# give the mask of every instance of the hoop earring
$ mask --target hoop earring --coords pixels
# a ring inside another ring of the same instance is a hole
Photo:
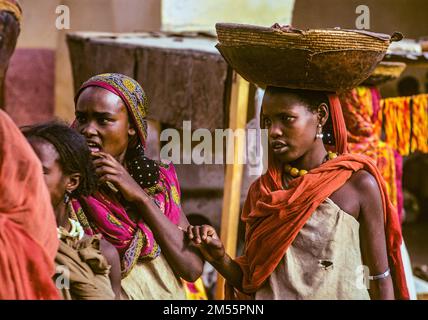
[[[65,195],[64,196],[63,202],[66,204],[70,201],[70,192],[66,191]]]
[[[322,132],[322,125],[320,124],[318,124],[318,131],[316,135],[316,138],[319,139],[323,139],[324,135]]]

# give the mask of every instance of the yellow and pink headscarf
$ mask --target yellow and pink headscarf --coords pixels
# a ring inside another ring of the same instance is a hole
[[[146,121],[148,101],[147,97],[144,91],[137,81],[127,76],[116,73],[106,73],[91,77],[91,78],[82,84],[75,97],[75,102],[77,103],[78,98],[85,88],[94,86],[103,88],[120,97],[125,104],[130,115],[136,126],[137,131],[142,144],[145,148],[145,144],[147,137],[147,126]]]

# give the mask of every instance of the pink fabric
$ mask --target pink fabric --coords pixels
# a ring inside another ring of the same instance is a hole
[[[88,219],[91,223],[91,226],[83,224],[86,233],[90,235],[101,233],[109,242],[115,246],[119,253],[122,261],[122,269],[125,274],[131,269],[138,259],[147,259],[154,258],[159,255],[160,250],[155,240],[152,232],[147,226],[141,218],[136,222],[131,219],[129,214],[119,201],[113,196],[98,192],[96,195],[84,198],[79,201],[73,200],[73,207],[77,214],[83,210]],[[160,176],[159,183],[157,187],[160,192],[153,194],[147,190],[156,204],[170,221],[177,225],[181,214],[180,197],[180,190],[178,181],[174,166],[171,164],[167,165],[159,164]],[[143,216],[137,213],[138,218]]]
[[[380,93],[377,87],[370,87],[371,94],[372,100],[372,105],[373,111],[372,118],[372,122],[375,123],[378,121],[378,114],[380,110],[380,102],[381,98]]]
[[[160,253],[160,248],[156,242],[152,232],[144,222],[142,218],[143,214],[135,211],[135,206],[126,203],[124,199],[110,191],[102,193],[98,193],[94,196],[77,200],[73,202],[74,209],[87,234],[100,233],[117,248],[121,258],[123,278],[141,258],[145,260],[156,258]],[[139,140],[139,144],[134,151],[138,153],[136,162],[144,159],[144,152],[138,152],[140,147],[144,150],[147,134],[147,126],[145,118],[147,113],[148,99],[140,84],[133,79],[121,74],[111,73],[106,73],[93,77],[84,83],[76,95],[75,103],[84,89],[90,86],[95,86],[103,88],[120,97],[126,105],[134,125],[137,129]],[[165,216],[174,224],[178,224],[181,215],[180,198],[180,189],[175,169],[172,164],[158,163],[159,178],[157,183],[148,188],[144,189]],[[148,167],[155,164],[152,160],[143,163]],[[139,175],[140,179],[149,178]],[[137,177],[133,178],[138,182]]]

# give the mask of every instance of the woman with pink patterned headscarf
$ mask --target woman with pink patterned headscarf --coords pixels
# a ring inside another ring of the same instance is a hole
[[[105,239],[114,245],[120,254],[122,273],[122,289],[129,299],[185,299],[185,293],[179,278],[193,282],[201,275],[203,263],[196,249],[187,245],[182,229],[186,229],[189,225],[180,205],[180,187],[173,164],[153,161],[144,155],[147,132],[145,117],[147,113],[147,98],[142,88],[135,80],[120,74],[109,73],[95,76],[83,83],[76,96],[76,120],[73,125],[77,130],[85,136],[92,155],[101,186],[98,193],[93,196],[75,200],[72,205],[87,234],[101,233]]]

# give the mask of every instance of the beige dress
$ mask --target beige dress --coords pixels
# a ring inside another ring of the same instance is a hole
[[[161,254],[153,260],[145,262],[138,262],[127,276],[121,282],[122,289],[126,294],[128,299],[135,300],[186,300],[186,294],[183,286],[180,280],[175,275],[169,264],[161,252]]]
[[[63,237],[60,242],[60,245],[55,260],[57,272],[54,278],[56,285],[60,292],[64,300],[111,300],[115,299],[115,295],[113,291],[109,277],[110,270],[110,266],[100,250],[100,243],[101,235],[97,235],[83,238],[82,240],[69,236],[67,232],[63,230]]]
[[[326,199],[317,209],[299,233],[279,264],[264,284],[256,293],[255,299],[306,300],[314,299],[319,300],[349,299],[354,300],[366,300],[370,299],[368,292],[364,284],[363,271],[359,235],[359,223],[355,218],[343,211],[330,199]]]

